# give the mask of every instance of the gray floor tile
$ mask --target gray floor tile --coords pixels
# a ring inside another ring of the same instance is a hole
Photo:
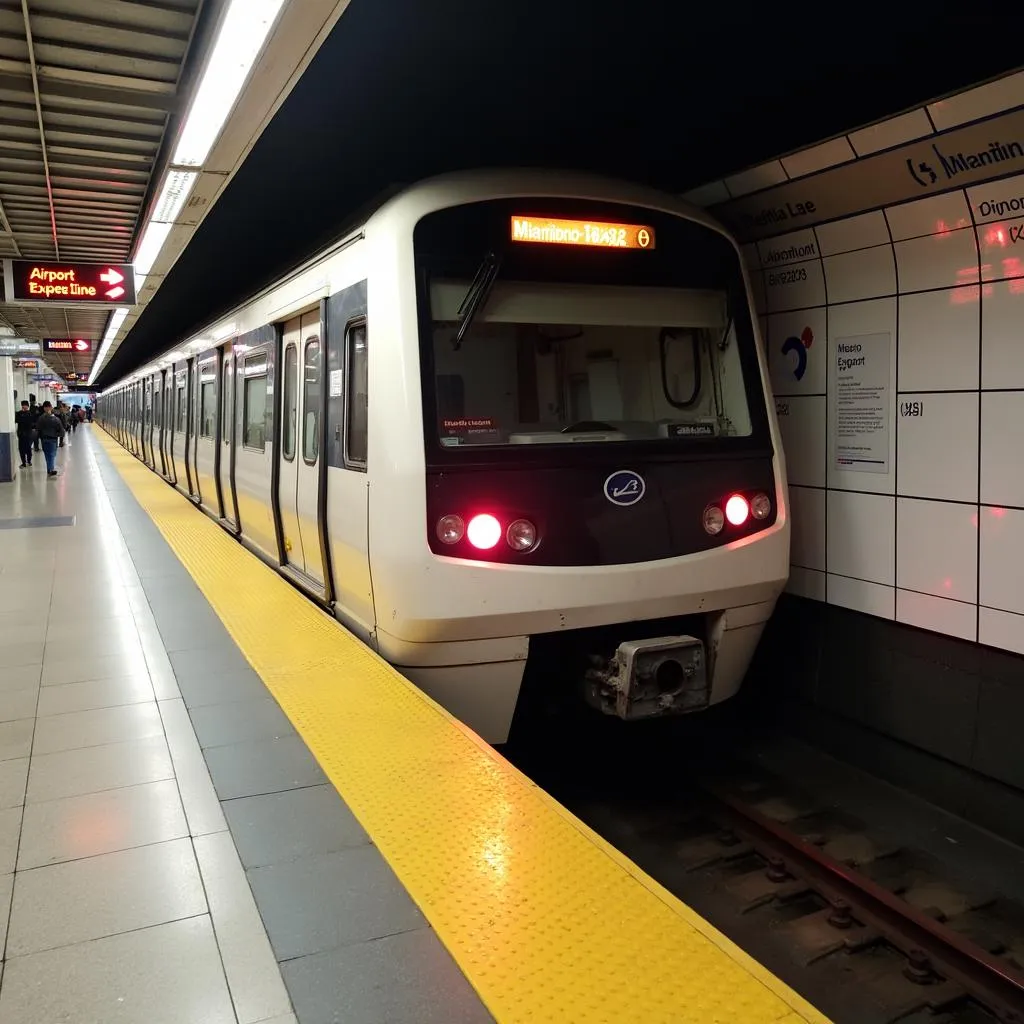
[[[0,995],[0,1019],[5,1024],[47,1024],[58,1021],[85,1024],[236,1024],[209,917],[204,916],[10,960]]]
[[[41,616],[38,607],[32,605],[27,607],[19,606],[12,608],[0,608],[0,628],[6,629],[21,626],[28,628],[36,626],[41,622],[45,623],[48,612],[48,606]]]
[[[182,701],[178,699],[163,701],[160,705],[167,741],[171,754],[176,776],[191,834],[196,836],[227,830],[227,824],[213,786],[206,763],[194,734],[187,712]]]
[[[37,755],[162,735],[163,727],[158,708],[154,700],[149,702],[89,710],[40,718],[37,724],[32,754]]]
[[[17,867],[19,871],[50,864],[98,855],[186,837],[189,833],[176,781],[168,780],[28,805],[23,819]],[[103,828],[85,829],[80,827],[80,822],[103,822]]]
[[[23,809],[19,806],[0,810],[0,876],[14,871],[17,854]]]
[[[40,717],[140,703],[154,700],[154,690],[147,674],[132,676],[46,686],[41,689],[38,712]]]
[[[224,801],[223,808],[242,861],[248,869],[314,855],[329,853],[369,843],[369,838],[332,786],[328,784],[314,787]]]
[[[14,957],[206,913],[207,907],[191,841],[184,839],[19,872],[16,876],[8,938],[8,956]]]
[[[39,695],[39,686],[33,686],[26,689],[21,689],[5,691],[0,698],[0,722],[10,721],[35,717]]]
[[[27,757],[31,751],[35,721],[30,718],[8,722],[0,722],[0,762],[15,758]]]
[[[159,627],[162,642],[169,654],[194,649],[210,649],[222,644],[233,642],[219,621],[204,621],[175,619],[169,622],[165,622]]]
[[[296,734],[295,730],[273,697],[265,689],[263,694],[249,700],[194,707],[189,714],[199,742],[202,747],[220,746],[255,739],[267,739]]]
[[[112,632],[106,633],[97,632],[90,636],[77,639],[74,645],[76,656],[84,660],[90,660],[96,658],[119,658],[134,663],[138,662],[142,655],[141,643],[137,633],[133,636],[124,631]],[[47,639],[44,651],[44,667],[53,661],[66,661],[69,645],[62,639],[51,640]]]
[[[13,886],[14,874],[0,875],[0,962],[5,957],[6,938]]]
[[[100,631],[112,630],[122,633],[134,629],[134,621],[130,608],[119,609],[113,612],[107,609],[90,607],[87,603],[71,614],[50,616],[46,637],[47,641],[63,641],[72,646],[78,639],[84,639]]]
[[[29,765],[29,758],[23,758],[0,761],[0,809],[20,806],[24,801],[27,776]]]
[[[146,665],[141,649],[131,654],[107,656],[95,656],[44,661],[41,681],[43,686],[106,679],[122,676],[146,675]]]
[[[199,676],[217,676],[227,672],[252,671],[251,667],[233,641],[228,644],[219,644],[215,647],[173,652],[169,655],[175,674],[180,680],[184,677]]]
[[[302,740],[297,735],[275,739],[254,740],[230,745],[209,748],[204,753],[219,799],[224,800],[316,785],[326,782],[326,777]]]
[[[126,742],[33,756],[29,776],[27,802],[31,803],[149,783],[173,778],[173,769],[166,743],[162,735]]]
[[[424,928],[292,960],[282,965],[282,972],[301,1024],[486,1024],[493,1019],[432,929]]]
[[[23,638],[18,640],[0,642],[0,665],[5,666],[5,671],[9,668],[39,664],[43,659],[43,652],[44,644],[42,640],[28,640]]]
[[[253,1024],[291,1011],[291,1005],[243,869],[229,833],[223,833],[195,838],[194,845],[221,955],[238,1018],[240,1024]]]
[[[425,926],[425,920],[376,848],[370,845],[250,870],[249,879],[276,956],[280,961]]]
[[[18,641],[39,641],[45,639],[47,624],[45,620],[35,619],[29,622],[20,624],[12,623],[4,624],[2,612],[0,614],[0,645],[12,644]]]
[[[268,695],[268,691],[259,676],[251,669],[247,668],[235,669],[205,673],[186,673],[175,670],[175,676],[179,688],[187,707],[192,708],[215,704],[244,700]]]

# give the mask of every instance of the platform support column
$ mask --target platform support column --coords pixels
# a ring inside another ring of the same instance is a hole
[[[13,362],[11,356],[0,357],[0,482],[12,482],[15,477],[15,453],[17,446],[15,423],[14,419],[15,409]]]

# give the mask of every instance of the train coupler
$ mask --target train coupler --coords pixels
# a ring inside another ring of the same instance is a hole
[[[627,641],[620,644],[611,658],[592,654],[584,679],[584,694],[587,702],[604,712],[627,720],[686,713],[707,708],[709,701],[709,684],[704,643],[693,636],[681,635]]]

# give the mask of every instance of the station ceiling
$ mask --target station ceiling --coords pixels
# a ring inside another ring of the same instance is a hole
[[[209,24],[215,19],[222,0],[0,0],[0,257],[126,264],[161,161],[162,150],[177,116]],[[25,338],[92,339],[92,349],[83,353],[46,353],[47,361],[56,372],[87,375],[110,311],[24,306],[0,303],[0,321]]]
[[[502,6],[465,0],[353,0],[96,383],[109,385],[274,279],[339,233],[357,209],[386,188],[447,170],[504,164],[575,168],[612,174],[678,192],[1015,69],[1013,48],[999,45],[1001,14],[979,2],[962,9],[862,5],[841,10],[822,4],[680,4],[636,0],[628,5],[600,5],[581,0],[523,0]]]

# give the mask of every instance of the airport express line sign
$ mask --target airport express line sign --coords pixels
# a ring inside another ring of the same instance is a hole
[[[104,263],[74,263],[10,259],[4,261],[5,300],[9,303],[23,305],[106,306],[131,306],[137,302],[133,266]]]

